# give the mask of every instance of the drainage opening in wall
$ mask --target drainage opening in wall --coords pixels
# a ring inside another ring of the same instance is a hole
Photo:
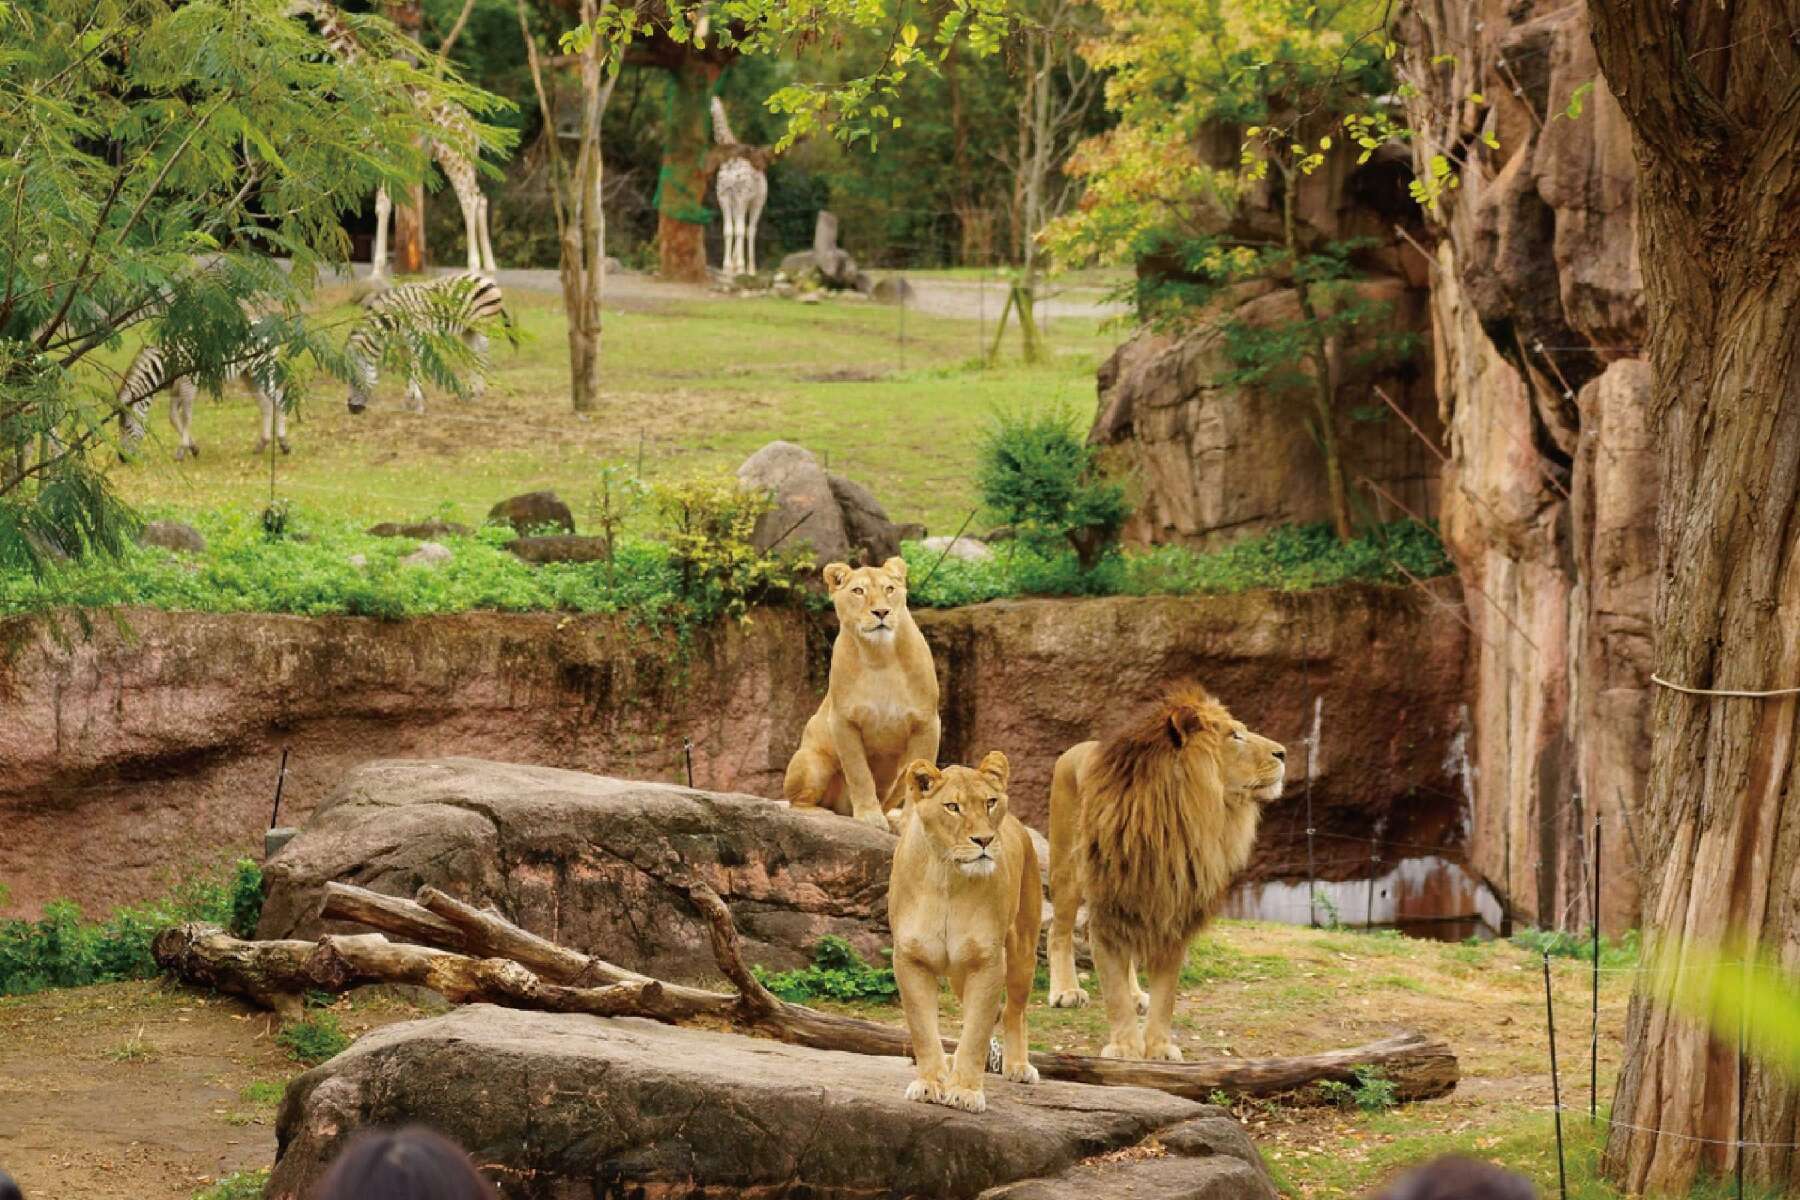
[[[1220,915],[1230,918],[1269,921],[1288,924],[1393,929],[1410,936],[1446,941],[1495,938],[1503,923],[1503,909],[1491,889],[1460,864],[1432,854],[1399,860],[1390,870],[1372,877],[1339,881],[1287,881],[1260,881],[1241,884],[1232,891]],[[1309,890],[1313,896],[1309,915]]]

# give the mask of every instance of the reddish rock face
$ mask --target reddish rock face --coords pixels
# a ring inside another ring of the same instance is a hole
[[[11,891],[11,913],[35,914],[47,899],[76,896],[90,911],[159,894],[182,872],[261,845],[282,746],[292,747],[280,821],[300,825],[353,769],[372,759],[463,755],[664,782],[686,782],[683,739],[691,739],[695,784],[714,790],[778,797],[783,770],[824,690],[831,633],[825,622],[784,610],[702,634],[685,660],[621,620],[479,613],[408,621],[130,612],[128,636],[110,624],[62,645],[34,620],[0,621],[0,875]],[[1291,746],[1289,797],[1267,811],[1259,872],[1297,874],[1307,769],[1304,743],[1317,701],[1322,735],[1312,791],[1320,829],[1452,846],[1462,817],[1459,736],[1465,636],[1454,582],[1442,581],[1430,600],[1413,590],[1370,588],[1225,597],[1006,602],[916,616],[936,654],[944,700],[944,761],[973,761],[987,749],[1004,749],[1014,763],[1013,806],[1025,821],[1042,824],[1053,759],[1074,742],[1105,734],[1175,677],[1189,673],[1216,691],[1241,719]],[[1343,844],[1320,872],[1355,873]]]
[[[1635,172],[1627,124],[1597,68],[1582,5],[1426,0],[1407,9],[1402,68],[1417,91],[1406,101],[1420,161],[1487,131],[1500,147],[1473,152],[1444,208],[1432,280],[1433,358],[1450,459],[1442,487],[1442,526],[1465,586],[1473,632],[1470,674],[1475,803],[1472,861],[1510,895],[1516,916],[1577,929],[1593,922],[1588,861],[1596,816],[1604,823],[1603,925],[1614,931],[1637,923],[1634,807],[1647,774],[1647,653],[1656,564],[1657,464],[1646,425],[1649,385],[1633,203]],[[1579,119],[1558,118],[1577,89],[1592,84]]]

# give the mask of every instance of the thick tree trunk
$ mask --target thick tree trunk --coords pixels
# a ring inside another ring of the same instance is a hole
[[[426,193],[423,183],[416,183],[394,194],[393,225],[393,260],[395,272],[402,275],[421,274],[426,270],[428,259],[426,241]],[[388,6],[388,17],[406,35],[416,40],[422,32],[423,12],[420,0],[397,0]]]
[[[669,71],[669,100],[662,167],[656,197],[658,219],[659,273],[664,279],[703,283],[708,279],[704,233],[710,214],[704,203],[707,185],[706,162],[710,138],[709,101],[720,74],[719,66],[689,56]]]
[[[1760,690],[1800,686],[1800,242],[1792,233],[1800,189],[1800,57],[1789,34],[1800,15],[1795,5],[1741,0],[1671,5],[1665,0],[1589,0],[1595,44],[1607,80],[1633,127],[1638,165],[1639,236],[1654,377],[1653,424],[1660,442],[1664,482],[1654,662],[1660,678],[1694,688]],[[1753,698],[1693,695],[1661,687],[1654,701],[1652,760],[1645,802],[1644,911],[1647,951],[1682,967],[1691,947],[1714,945],[1741,931],[1800,970],[1800,779],[1794,748],[1800,696]],[[1739,1092],[1736,1047],[1719,1041],[1646,988],[1633,997],[1608,1149],[1608,1169],[1628,1191],[1685,1192],[1699,1172],[1725,1172],[1734,1166]],[[1792,1083],[1750,1060],[1744,1123],[1747,1150],[1747,1175],[1758,1184],[1782,1189],[1800,1181],[1800,1097]]]

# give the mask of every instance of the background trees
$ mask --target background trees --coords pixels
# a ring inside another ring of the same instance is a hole
[[[269,354],[289,380],[307,360],[340,377],[347,373],[335,340],[304,308],[322,262],[343,260],[349,244],[339,222],[382,183],[398,189],[423,172],[421,96],[486,112],[492,102],[480,92],[399,61],[412,48],[379,19],[357,19],[358,31],[372,50],[367,63],[346,66],[279,0],[133,0],[106,6],[48,0],[0,9],[7,65],[0,75],[0,338],[0,567],[45,575],[59,558],[117,549],[132,524],[102,471],[118,435],[117,377],[97,366],[93,353],[132,334],[171,346],[183,372],[214,388],[253,355]],[[425,356],[441,377],[460,361],[457,345],[434,342]],[[481,127],[475,136],[495,146],[494,131]]]

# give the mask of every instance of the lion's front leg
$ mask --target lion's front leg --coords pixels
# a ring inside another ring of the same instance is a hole
[[[859,728],[834,713],[831,724],[832,743],[844,776],[845,797],[849,803],[855,819],[882,829],[891,831],[876,791],[876,787]]]
[[[941,1102],[976,1114],[985,1111],[984,1074],[987,1064],[990,1038],[1005,995],[1005,973],[1003,956],[997,956],[991,961],[984,961],[967,976],[962,992],[963,1006],[963,1027],[958,1041],[948,1087]]]
[[[907,1087],[906,1098],[912,1101],[942,1103],[948,1083],[948,1064],[939,1031],[938,1005],[938,978],[935,972],[909,956],[897,954],[894,961],[894,969],[917,1070],[917,1078]]]
[[[1181,966],[1185,957],[1185,947],[1178,945],[1166,950],[1147,965],[1150,982],[1149,1007],[1144,1039],[1144,1056],[1150,1059],[1180,1062],[1184,1056],[1171,1039],[1172,1019]]]
[[[1144,1057],[1144,1035],[1139,1026],[1135,999],[1136,981],[1132,973],[1130,956],[1105,938],[1090,922],[1090,939],[1109,1028],[1109,1041],[1101,1051],[1101,1057],[1138,1059]]]

